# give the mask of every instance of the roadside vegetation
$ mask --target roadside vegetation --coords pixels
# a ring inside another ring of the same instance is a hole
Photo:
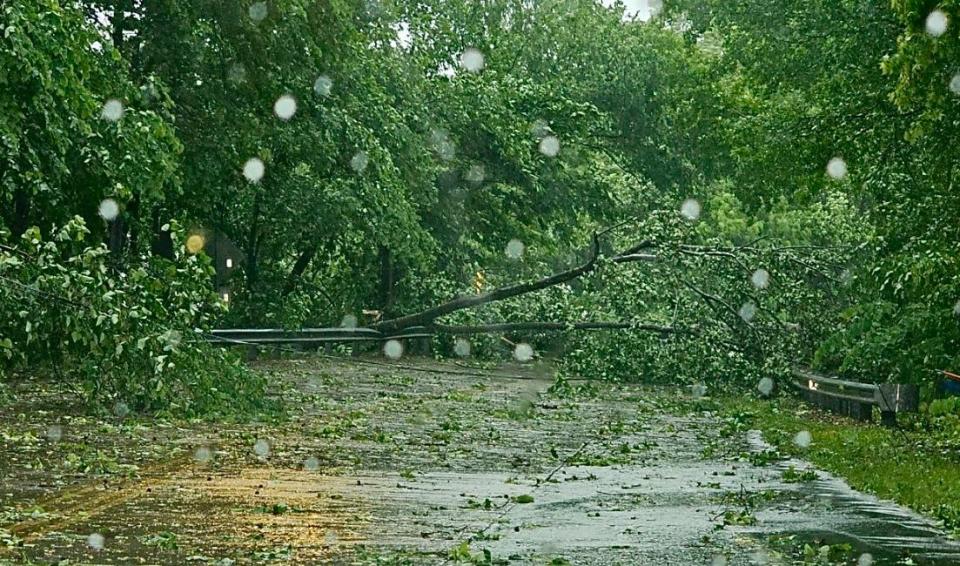
[[[947,530],[960,535],[960,476],[956,472],[960,463],[960,437],[957,433],[958,428],[953,400],[932,402],[920,415],[901,415],[899,428],[882,427],[877,423],[864,423],[832,415],[789,399],[768,400],[721,397],[717,405],[723,418],[725,434],[740,434],[750,429],[758,429],[773,449],[762,461],[754,454],[750,461],[765,465],[789,457],[799,458],[844,479],[855,489],[874,494],[883,499],[892,500],[939,520]],[[817,475],[788,468],[784,473],[784,481],[813,481]],[[809,432],[810,442],[807,447],[797,443],[797,434]]]
[[[865,381],[918,384],[927,410],[897,432],[800,414],[785,404],[743,405],[740,417],[764,429],[778,450],[789,451],[790,433],[804,428],[815,437],[807,457],[852,482],[958,525],[957,488],[952,483],[960,404],[939,400],[940,370],[960,369],[960,193],[956,190],[960,129],[960,4],[919,0],[674,0],[640,19],[619,3],[501,0],[278,0],[234,3],[37,0],[0,6],[0,396],[14,396],[12,384],[40,376],[78,394],[93,412],[171,417],[252,418],[275,415],[279,404],[264,375],[246,369],[235,354],[204,343],[213,327],[369,326],[388,333],[421,324],[437,332],[432,354],[492,360],[523,349],[522,361],[555,358],[562,377],[688,385],[707,392],[753,390],[763,377],[782,380],[797,363]],[[503,414],[521,419],[530,408],[523,404]]]

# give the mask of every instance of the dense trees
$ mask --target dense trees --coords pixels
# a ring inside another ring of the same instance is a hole
[[[35,224],[43,235],[81,215],[92,235],[115,252],[108,268],[118,277],[158,258],[143,257],[152,249],[170,262],[197,261],[163,247],[171,218],[197,236],[225,235],[241,250],[224,325],[330,325],[364,309],[382,311],[383,329],[410,321],[447,325],[511,324],[512,338],[527,338],[518,324],[539,321],[634,327],[634,332],[544,339],[536,344],[565,353],[564,362],[582,373],[703,379],[705,374],[753,379],[763,372],[808,359],[869,378],[931,381],[930,369],[955,363],[957,325],[955,148],[942,145],[957,134],[955,6],[942,5],[947,28],[935,38],[929,29],[930,2],[752,0],[745,2],[675,0],[646,23],[625,18],[622,7],[586,1],[288,0],[243,3],[106,0],[66,4],[50,0],[4,6],[0,75],[3,226],[10,247]],[[437,317],[402,318],[451,300],[567,272],[589,260],[591,268],[528,293],[498,292]],[[119,203],[119,218],[106,223],[97,213],[105,197]],[[30,270],[9,275],[29,284]]]

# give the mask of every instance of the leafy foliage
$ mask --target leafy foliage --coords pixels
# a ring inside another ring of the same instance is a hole
[[[51,364],[56,372],[64,371],[81,385],[87,400],[123,415],[130,409],[171,414],[215,414],[266,406],[263,378],[243,369],[228,354],[205,345],[196,329],[207,327],[222,305],[207,283],[211,271],[208,259],[179,250],[173,261],[151,256],[121,272],[110,264],[110,255],[104,245],[89,245],[89,232],[81,218],[75,218],[46,238],[36,228],[26,231],[19,246],[5,246],[0,254],[0,304],[4,365],[35,367]],[[180,239],[184,232],[173,226],[174,237]]]

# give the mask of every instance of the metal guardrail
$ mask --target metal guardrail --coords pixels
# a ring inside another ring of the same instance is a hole
[[[278,329],[223,329],[211,330],[207,340],[214,343],[243,343],[257,345],[284,344],[303,344],[301,345],[352,342],[371,342],[384,341],[392,339],[419,339],[432,337],[433,333],[422,327],[412,327],[397,333],[385,334],[371,328],[308,328],[296,330]]]
[[[791,371],[793,379],[791,383],[805,400],[828,410],[863,420],[869,420],[872,416],[874,406],[879,409],[882,423],[889,425],[896,424],[896,412],[916,412],[919,404],[919,393],[916,385],[906,384],[873,384],[849,381],[822,375],[805,369],[796,368]]]

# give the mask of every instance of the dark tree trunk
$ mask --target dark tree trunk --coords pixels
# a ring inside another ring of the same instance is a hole
[[[387,318],[392,309],[395,299],[395,270],[391,251],[386,246],[380,246],[379,250],[380,272],[379,305],[384,317]]]
[[[282,293],[284,297],[288,295],[294,291],[300,278],[306,270],[319,249],[318,243],[313,243],[303,250],[297,260],[287,277]]]

